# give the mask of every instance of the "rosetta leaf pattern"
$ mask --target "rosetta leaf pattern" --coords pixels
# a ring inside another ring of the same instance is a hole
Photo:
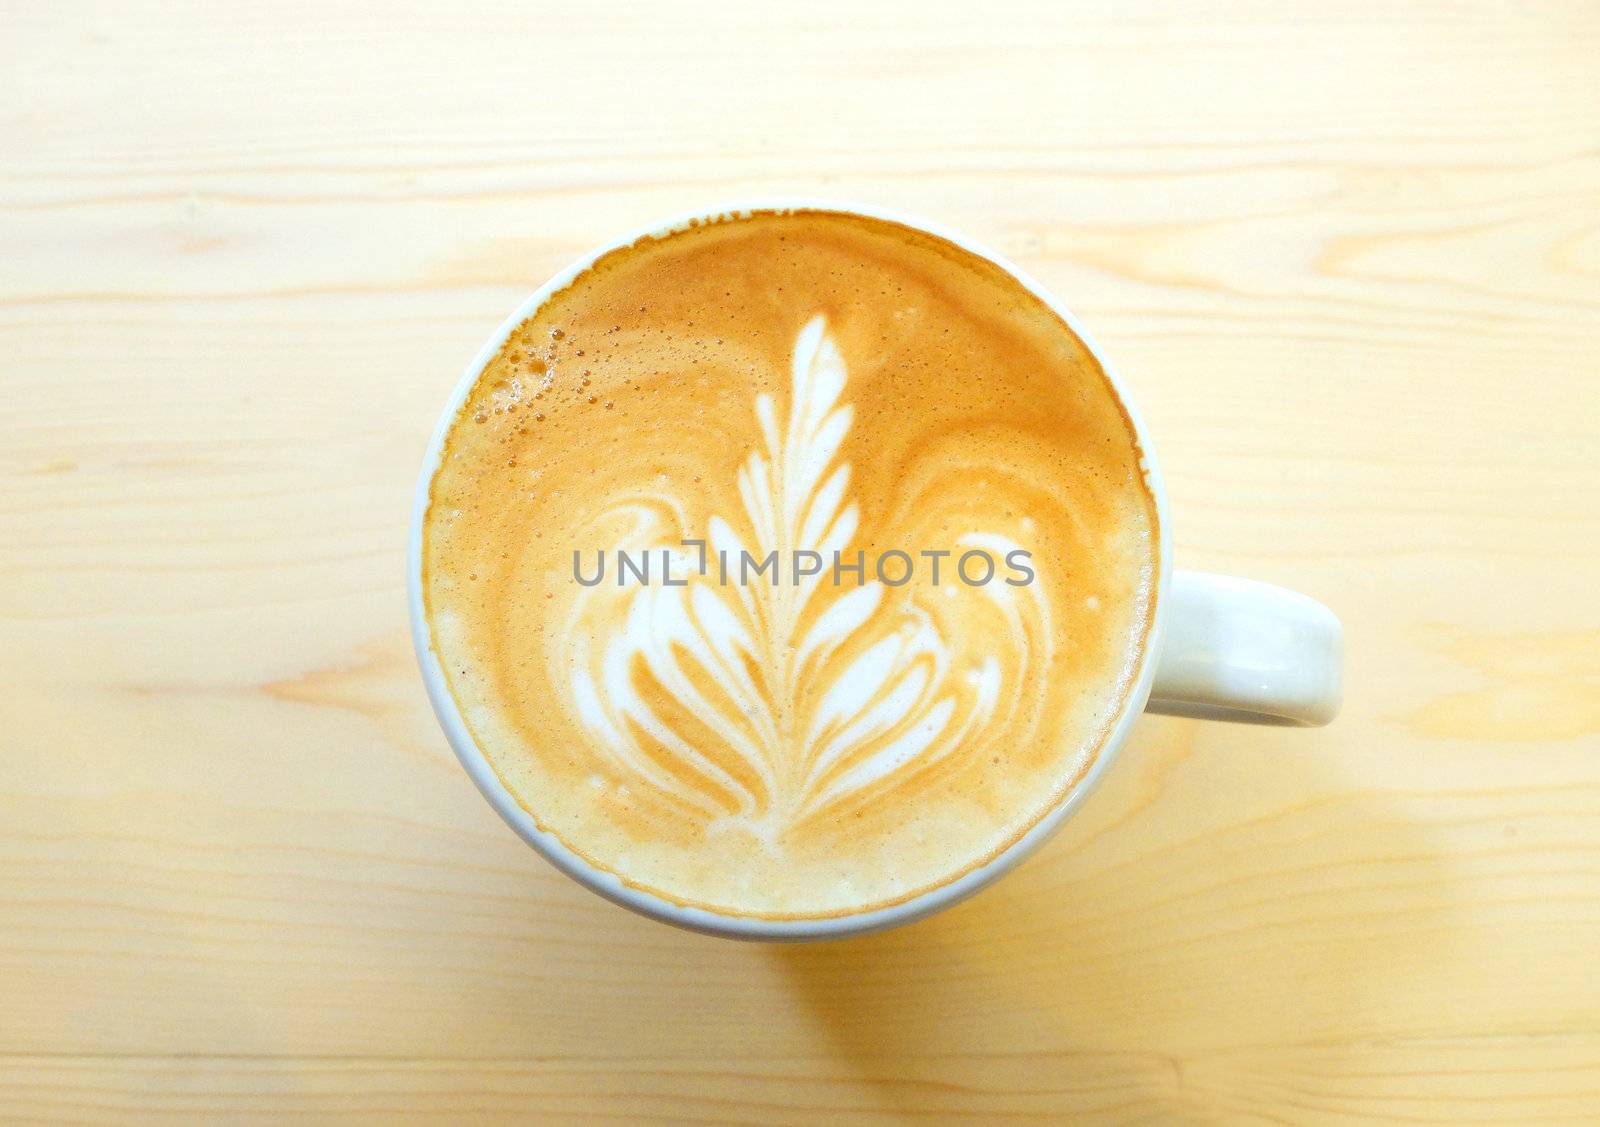
[[[753,405],[760,442],[736,470],[742,512],[712,516],[703,532],[712,560],[817,553],[823,567],[799,582],[719,582],[715,565],[683,586],[637,585],[624,594],[595,588],[579,595],[571,625],[570,679],[573,704],[610,772],[630,788],[646,788],[703,822],[710,833],[741,827],[770,848],[781,848],[785,834],[840,809],[871,803],[971,743],[1004,712],[1003,664],[994,654],[961,655],[916,597],[874,581],[834,583],[829,569],[835,552],[846,557],[860,525],[860,511],[850,495],[851,467],[840,455],[855,414],[844,398],[849,373],[821,315],[807,321],[794,342],[786,413],[765,393]],[[1014,638],[1041,637],[1042,598],[1007,588],[959,588],[951,597],[990,600],[1016,627]],[[599,612],[597,600],[628,600],[619,629],[617,616]],[[671,547],[680,572],[693,569],[694,555]],[[969,540],[1000,551],[1007,541],[979,534]]]

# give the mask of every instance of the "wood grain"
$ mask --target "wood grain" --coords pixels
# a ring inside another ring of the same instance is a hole
[[[0,46],[0,1023],[0,1117],[35,1122],[333,1119],[753,1122],[937,1119],[1177,1123],[1591,1123],[1600,1118],[1600,489],[1600,98],[1600,9],[1579,0],[1518,4],[482,4],[443,7],[6,4]],[[1120,363],[1161,445],[1182,565],[1235,571],[1305,589],[1339,610],[1349,635],[1348,705],[1334,727],[1306,733],[1147,719],[1091,804],[1036,858],[988,893],[911,929],[838,945],[774,949],[709,941],[636,919],[574,887],[520,845],[470,787],[432,723],[408,650],[401,576],[405,517],[423,445],[457,373],[508,310],[570,256],[650,217],[725,199],[784,191],[863,199],[934,217],[1006,252],[1073,305]]]

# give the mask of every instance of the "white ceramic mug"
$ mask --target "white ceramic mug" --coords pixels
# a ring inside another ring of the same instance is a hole
[[[727,937],[772,940],[808,940],[852,935],[907,923],[958,902],[1013,868],[1059,828],[1105,773],[1141,711],[1284,725],[1325,725],[1338,710],[1341,693],[1342,630],[1338,620],[1322,603],[1283,588],[1250,580],[1173,569],[1169,506],[1150,436],[1113,364],[1073,315],[1038,284],[997,255],[937,225],[869,206],[805,199],[754,201],[683,215],[631,232],[572,263],[529,297],[482,348],[460,380],[429,445],[416,495],[409,539],[408,580],[413,640],[433,708],[458,758],[486,798],[512,828],[559,869],[602,896],[645,915],[675,925]],[[1102,749],[1080,782],[1018,841],[980,867],[908,901],[855,914],[808,920],[773,920],[727,915],[680,905],[623,883],[618,877],[589,864],[544,830],[504,787],[463,722],[434,651],[422,595],[422,533],[430,489],[451,422],[483,370],[511,333],[549,298],[602,255],[650,235],[663,235],[695,222],[750,210],[827,209],[891,221],[927,231],[999,265],[1060,316],[1096,357],[1134,425],[1156,507],[1160,574],[1150,629],[1136,679]]]

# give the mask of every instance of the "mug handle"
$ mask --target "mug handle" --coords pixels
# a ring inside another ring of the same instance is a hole
[[[1230,576],[1179,570],[1173,575],[1167,619],[1147,711],[1186,717],[1284,725],[1319,726],[1332,721],[1341,703],[1343,632],[1339,619],[1323,604],[1307,596],[1272,584]]]

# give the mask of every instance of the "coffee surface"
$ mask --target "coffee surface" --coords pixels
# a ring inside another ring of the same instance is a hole
[[[423,587],[436,652],[468,728],[507,788],[539,824],[596,867],[674,902],[755,918],[823,917],[893,904],[948,882],[994,858],[1060,802],[1092,763],[1132,687],[1147,634],[1157,574],[1155,512],[1132,428],[1094,357],[1052,311],[1002,270],[940,238],[892,223],[827,211],[761,212],[696,225],[606,254],[512,333],[453,420],[423,527]]]

